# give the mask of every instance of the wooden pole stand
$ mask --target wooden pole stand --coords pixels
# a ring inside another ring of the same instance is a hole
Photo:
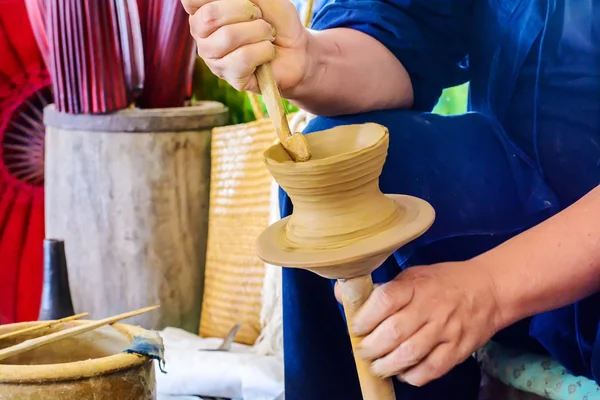
[[[392,379],[391,378],[383,379],[373,374],[370,368],[369,362],[356,356],[356,351],[363,337],[353,335],[350,328],[349,333],[360,384],[364,400],[396,400]],[[351,327],[355,316],[358,311],[367,300],[374,289],[373,282],[370,275],[344,280],[338,280],[341,288],[343,304],[348,327]]]

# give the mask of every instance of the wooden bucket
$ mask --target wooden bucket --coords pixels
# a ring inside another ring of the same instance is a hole
[[[117,329],[106,327],[71,338],[47,345],[0,362],[0,399],[31,400],[81,400],[86,399],[105,400],[152,400],[156,398],[154,361],[148,357],[123,353],[129,346],[134,335],[144,332],[141,328],[123,324],[114,324]],[[0,340],[0,348],[5,348],[18,343],[87,322],[76,321],[24,334],[17,337]],[[39,324],[35,322],[22,323],[0,326],[0,335]]]
[[[160,329],[171,325],[197,334],[201,309],[208,221],[211,128],[227,123],[227,109],[220,103],[204,102],[191,107],[141,110],[129,109],[106,115],[72,115],[57,112],[51,104],[45,110],[46,137],[45,186],[46,236],[65,240],[69,281],[75,312],[89,312],[92,318],[99,319],[158,303],[162,307],[155,312],[132,318],[131,323],[149,329]]]

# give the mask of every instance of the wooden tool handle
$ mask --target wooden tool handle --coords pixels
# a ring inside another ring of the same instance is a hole
[[[342,291],[342,297],[344,309],[348,325],[351,326],[354,316],[359,309],[366,301],[373,291],[373,284],[371,275],[341,281],[339,281]],[[386,379],[382,379],[376,376],[372,373],[368,362],[355,356],[355,360],[361,388],[364,400],[395,400],[396,398],[391,378]],[[355,336],[350,332],[350,337],[353,351],[355,352],[362,338]]]
[[[279,138],[282,142],[289,137],[292,136],[286,116],[282,98],[273,73],[270,64],[268,63],[257,67],[255,74],[268,114],[274,125]]]
[[[281,143],[291,157],[293,161],[298,162],[308,161],[311,156],[307,141],[301,133],[292,133],[290,129],[284,107],[282,98],[274,77],[271,66],[267,63],[257,67],[255,74],[267,111],[276,131],[278,137]]]

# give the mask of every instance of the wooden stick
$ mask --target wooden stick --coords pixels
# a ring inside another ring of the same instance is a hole
[[[258,96],[251,92],[247,92],[247,95],[250,101],[253,112],[257,120],[264,119],[265,115],[262,109],[262,106]],[[314,0],[307,0],[307,1],[302,11],[302,16],[303,26],[308,29],[312,20],[314,5]]]
[[[160,306],[153,306],[118,315],[94,322],[89,323],[33,339],[28,340],[16,345],[0,350],[0,360],[2,360],[40,347],[49,344],[87,332],[94,330],[103,326],[112,324],[124,319],[132,317],[158,308]]]
[[[88,312],[79,314],[57,320],[46,321],[38,325],[32,327],[26,328],[20,330],[7,333],[0,336],[0,340],[1,340],[15,336],[17,336],[34,331],[45,328],[50,327],[57,324],[71,321],[79,319],[88,316]]]
[[[276,131],[278,137],[281,143],[294,162],[303,162],[308,161],[311,157],[310,151],[305,137],[300,133],[296,132],[292,134],[290,130],[284,107],[282,98],[274,77],[270,64],[268,63],[257,67],[255,74],[267,111]]]
[[[302,22],[303,20],[303,25],[305,28],[309,28],[312,20],[314,5],[314,0],[307,0],[304,7],[303,11]]]
[[[366,276],[345,280],[339,280],[342,291],[342,297],[344,309],[348,325],[351,326],[356,313],[365,302],[373,291],[373,284],[371,276]],[[355,356],[355,360],[360,384],[364,400],[396,400],[393,384],[391,378],[385,379],[381,379],[372,373],[368,362]],[[352,348],[355,354],[357,347],[363,338],[355,336],[350,332]]]
[[[265,115],[262,108],[262,104],[260,100],[256,94],[248,92],[247,96],[250,102],[252,110],[255,116],[256,120],[261,120],[265,118]]]

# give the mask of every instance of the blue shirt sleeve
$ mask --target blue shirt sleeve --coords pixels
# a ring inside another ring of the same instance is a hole
[[[468,55],[470,31],[472,27],[473,0],[329,0],[317,14],[311,28],[319,31],[334,28],[352,28],[363,32],[375,38],[388,48],[402,63],[410,76],[415,96],[414,110],[431,111],[439,99],[443,89],[468,81]]]

